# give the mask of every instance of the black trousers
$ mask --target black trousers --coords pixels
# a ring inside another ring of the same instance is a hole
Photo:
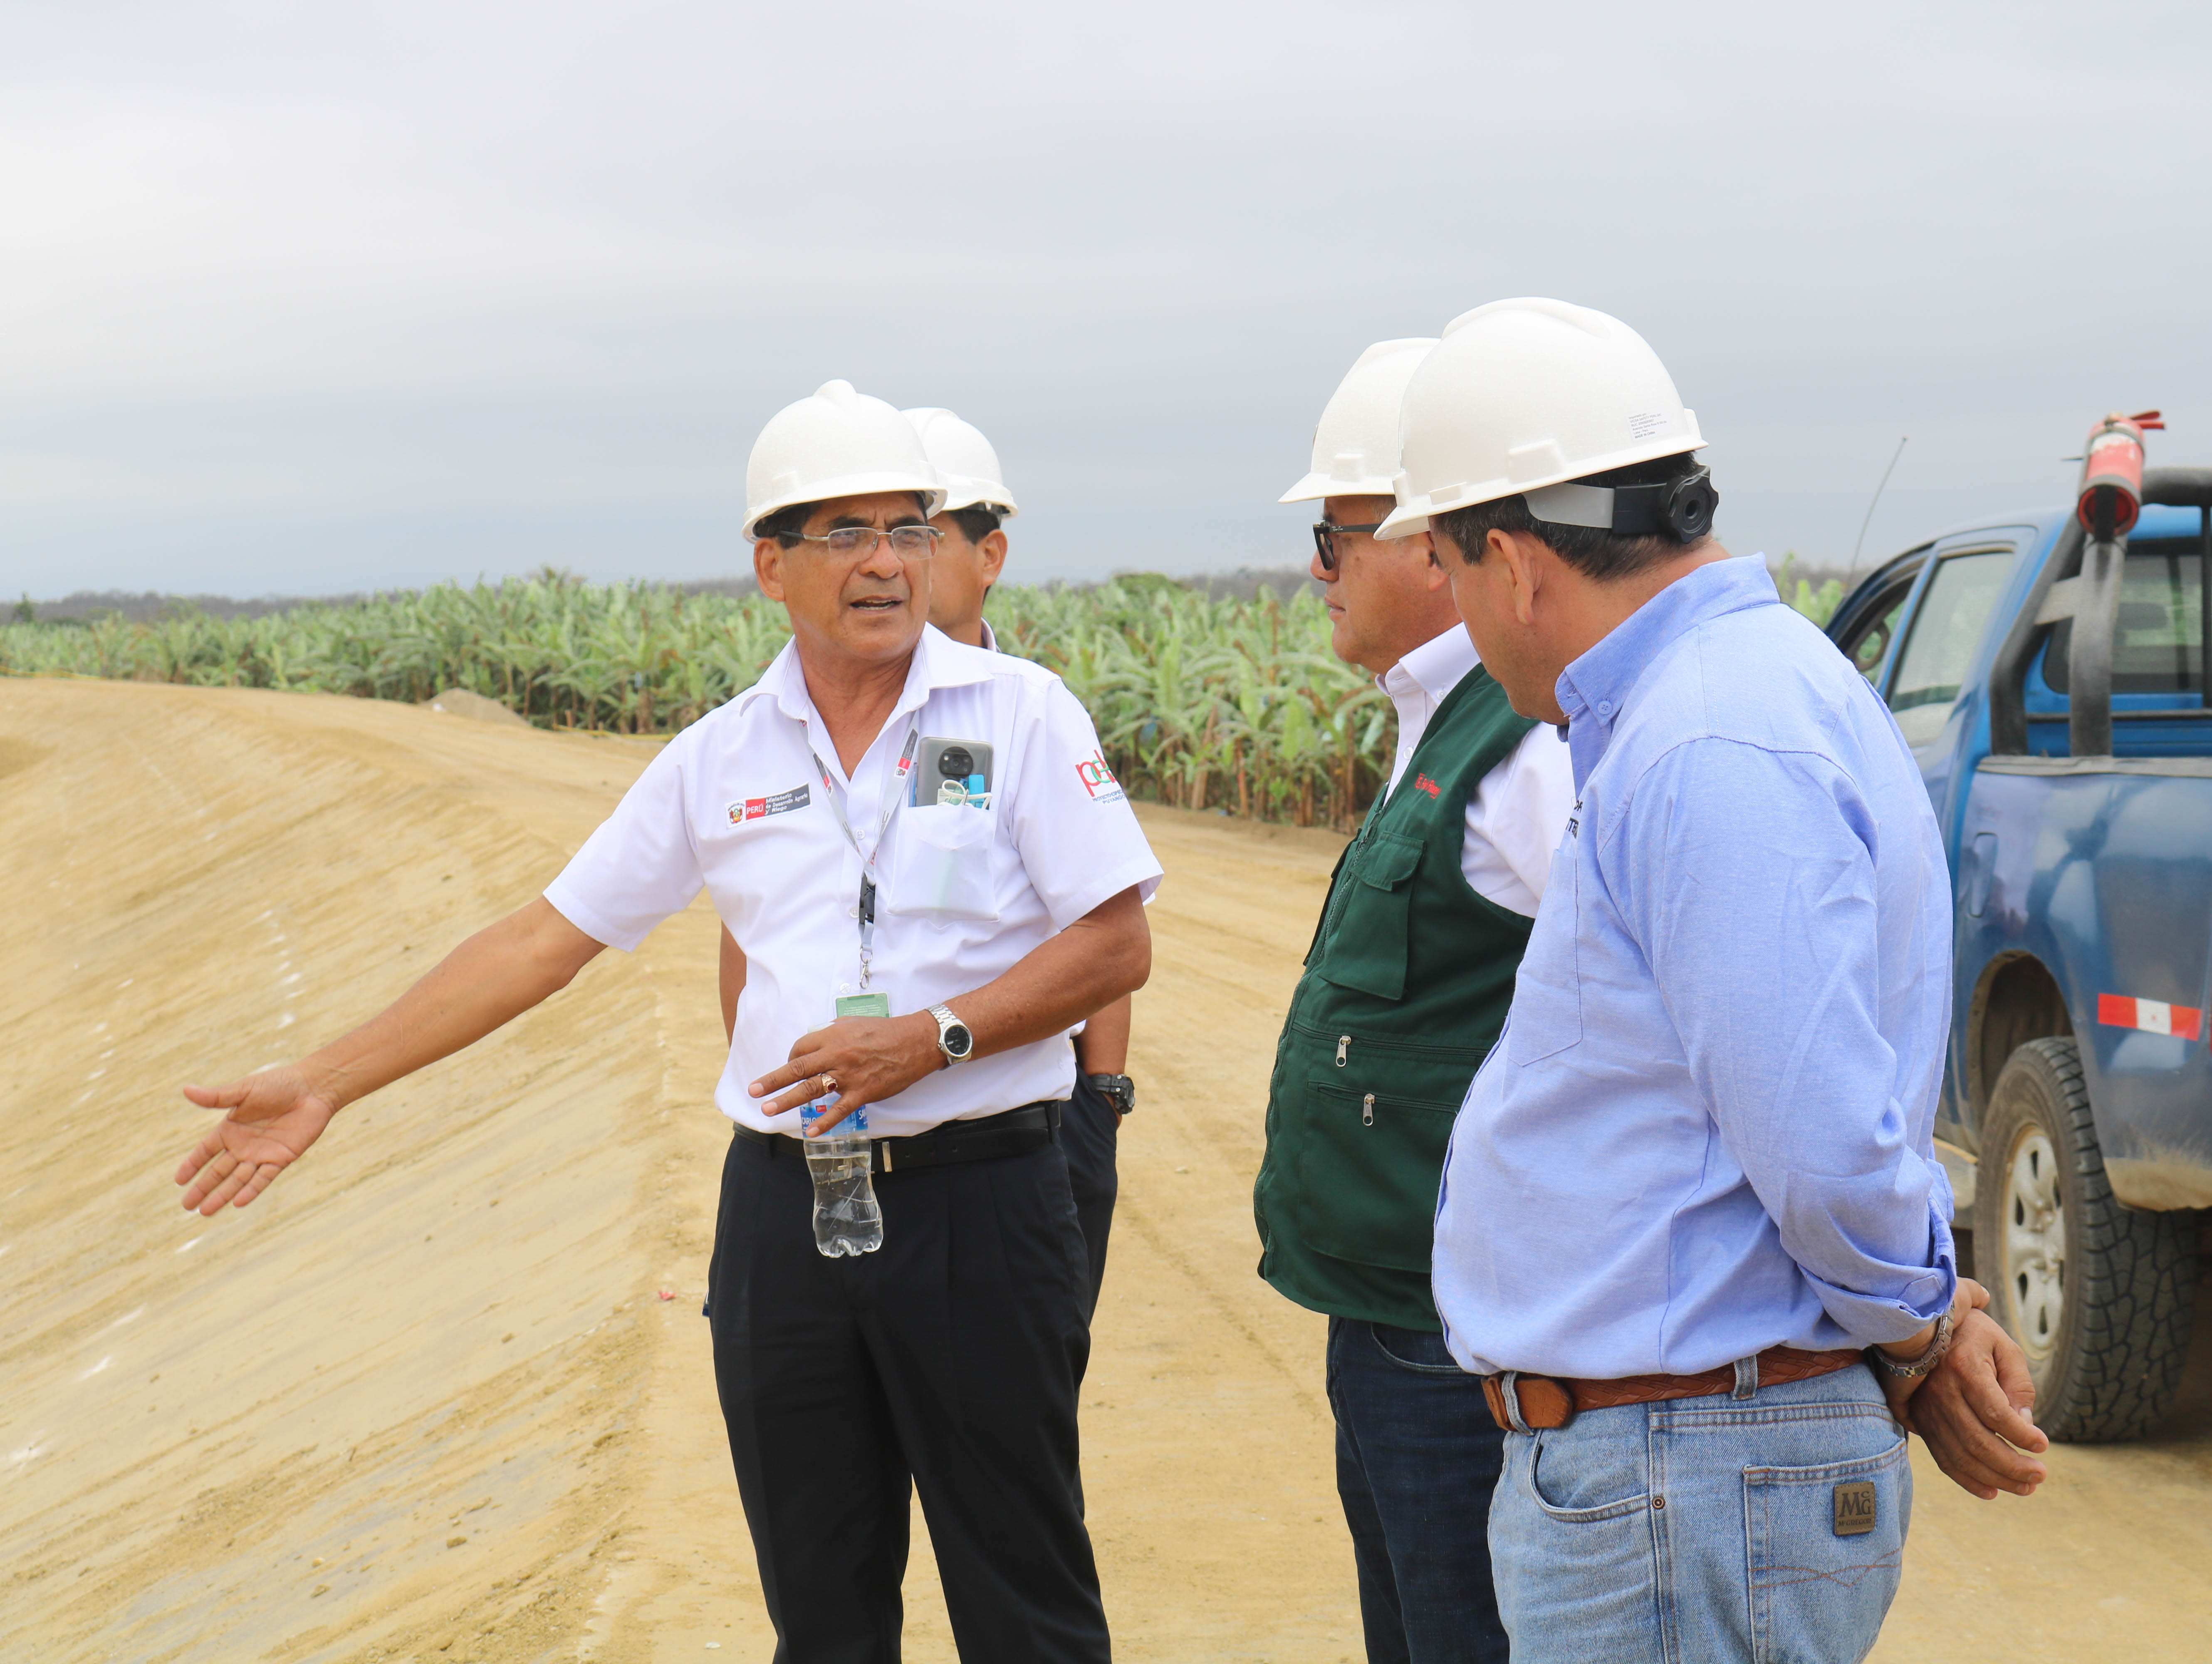
[[[1110,1649],[1080,1491],[1076,1392],[1089,1352],[1087,1262],[1061,1149],[1054,1144],[1026,1155],[876,1175],[885,1241],[872,1254],[828,1260],[813,1245],[811,1183],[805,1160],[733,1139],[726,1163],[708,1300],[718,1388],[781,1664],[894,1664],[899,1658],[911,1493],[919,1491],[960,1656],[969,1663],[1105,1664]]]
[[[1060,1136],[1088,1261],[1086,1321],[1095,1312],[1102,1285],[1118,1183],[1116,1160],[1118,1137],[1115,1107],[1079,1072],[1073,1091],[1064,1112]]]

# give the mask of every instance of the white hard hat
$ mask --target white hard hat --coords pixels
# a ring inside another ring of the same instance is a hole
[[[1401,467],[1394,489],[1399,506],[1376,535],[1388,539],[1425,530],[1431,515],[1699,448],[1705,443],[1659,358],[1635,331],[1605,313],[1550,299],[1525,298],[1496,301],[1456,317],[1408,383],[1401,412]],[[1539,518],[1576,523],[1571,508],[1548,513],[1541,503],[1531,505]]]
[[[981,431],[946,409],[923,406],[902,412],[921,439],[927,458],[944,480],[948,494],[937,513],[981,505],[999,510],[1007,519],[1019,512],[1004,482],[996,452]]]
[[[1399,413],[1407,385],[1426,354],[1438,343],[1436,337],[1387,340],[1369,346],[1354,363],[1325,406],[1316,429],[1310,471],[1278,501],[1285,503],[1334,496],[1390,495],[1400,467]]]
[[[937,513],[946,496],[945,484],[931,465],[914,428],[888,402],[860,393],[847,381],[836,379],[776,413],[765,425],[750,453],[746,471],[746,516],[740,535],[751,539],[762,518],[793,505],[885,492],[914,492],[924,498],[924,514]]]

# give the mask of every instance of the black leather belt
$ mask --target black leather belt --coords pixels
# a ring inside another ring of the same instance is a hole
[[[913,1169],[1026,1154],[1053,1141],[1060,1122],[1064,1100],[1038,1102],[987,1117],[946,1122],[927,1133],[907,1137],[888,1137],[872,1140],[872,1174],[888,1174]],[[806,1141],[787,1134],[764,1133],[740,1124],[732,1124],[737,1137],[763,1147],[770,1156],[804,1157]]]

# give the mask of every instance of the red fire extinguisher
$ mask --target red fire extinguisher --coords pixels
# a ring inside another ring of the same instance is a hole
[[[2082,474],[2077,494],[2077,515],[2084,529],[2101,542],[2130,531],[2140,514],[2144,462],[2143,431],[2164,429],[2160,411],[2151,410],[2129,417],[2112,412],[2093,429],[2085,447]]]

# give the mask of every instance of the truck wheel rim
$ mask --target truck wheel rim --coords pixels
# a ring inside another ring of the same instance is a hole
[[[2015,1142],[2007,1175],[2004,1220],[2006,1297],[2011,1309],[2013,1333],[2032,1360],[2040,1363],[2052,1354],[2063,1333],[2066,1232],[2057,1153],[2043,1131],[2029,1127]]]

